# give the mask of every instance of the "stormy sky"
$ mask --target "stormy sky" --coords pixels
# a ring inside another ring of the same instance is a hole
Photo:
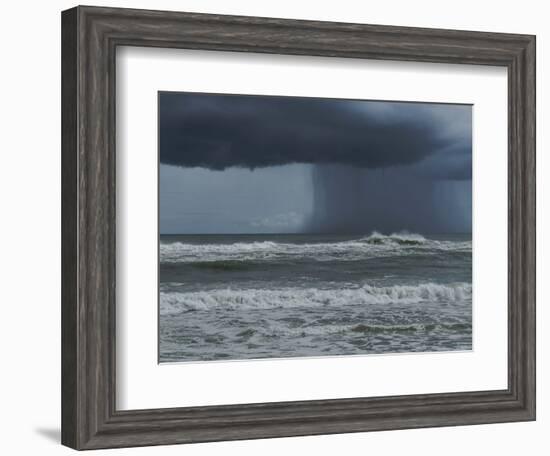
[[[160,233],[365,233],[375,230],[383,232],[410,231],[425,233],[471,232],[472,116],[471,105],[389,102],[333,99],[159,92]]]

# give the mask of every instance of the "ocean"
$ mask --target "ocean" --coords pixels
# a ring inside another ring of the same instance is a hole
[[[470,235],[426,235],[401,233],[389,235],[374,233],[364,236],[314,235],[160,235],[159,329],[159,362],[231,360],[468,350],[472,349],[472,244]]]

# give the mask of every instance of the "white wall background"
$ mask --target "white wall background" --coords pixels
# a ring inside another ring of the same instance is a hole
[[[59,445],[60,399],[60,11],[76,4],[69,1],[47,1],[7,2],[3,5],[0,32],[2,67],[0,74],[0,191],[2,220],[0,226],[0,339],[2,370],[0,381],[0,447],[3,454],[68,454],[72,451]],[[185,454],[194,455],[321,454],[361,454],[458,455],[483,453],[489,448],[491,453],[505,456],[519,454],[546,455],[550,446],[550,397],[548,390],[550,359],[550,333],[543,330],[550,324],[550,313],[545,305],[550,298],[550,286],[545,279],[550,272],[550,246],[542,234],[550,230],[550,184],[544,181],[550,172],[550,160],[545,152],[550,145],[550,134],[545,128],[550,107],[550,92],[544,82],[550,80],[550,13],[544,2],[535,0],[511,1],[506,0],[443,2],[432,0],[365,2],[346,0],[331,2],[284,0],[261,2],[250,0],[98,1],[99,5],[353,22],[537,34],[538,195],[538,422],[506,424],[253,441],[103,451],[96,454]]]

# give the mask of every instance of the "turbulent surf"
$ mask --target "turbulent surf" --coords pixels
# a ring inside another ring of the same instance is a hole
[[[409,233],[380,234],[375,232],[364,236],[287,235],[161,236],[159,248],[160,262],[159,319],[160,317],[160,362],[342,355],[435,351],[471,350],[471,314],[472,300],[471,267],[472,243],[469,235],[428,236]]]

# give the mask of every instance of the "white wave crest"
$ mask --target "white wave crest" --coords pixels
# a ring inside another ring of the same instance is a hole
[[[399,245],[419,245],[424,244],[428,241],[424,236],[414,233],[394,233],[390,235],[384,235],[374,231],[370,236],[362,238],[359,240],[372,244]]]
[[[253,242],[241,242],[229,244],[190,244],[178,242],[160,244],[160,256],[162,262],[195,262],[218,261],[251,261],[313,259],[320,261],[328,261],[336,259],[340,261],[399,255],[408,255],[416,253],[435,254],[439,252],[471,252],[472,245],[471,241],[456,242],[427,239],[418,234],[410,233],[395,233],[387,236],[374,232],[369,236],[358,239],[336,242],[303,243],[283,243],[271,241]]]
[[[413,304],[425,302],[457,302],[471,299],[472,293],[472,286],[468,283],[459,283],[447,285],[431,283],[427,283],[414,286],[402,285],[404,286],[377,287],[366,285],[356,288],[334,289],[295,288],[269,289],[249,289],[239,290],[229,289],[193,292],[160,292],[160,310],[162,315],[175,314],[188,311],[217,309],[240,310],[329,306],[336,307],[351,305],[390,304]]]

